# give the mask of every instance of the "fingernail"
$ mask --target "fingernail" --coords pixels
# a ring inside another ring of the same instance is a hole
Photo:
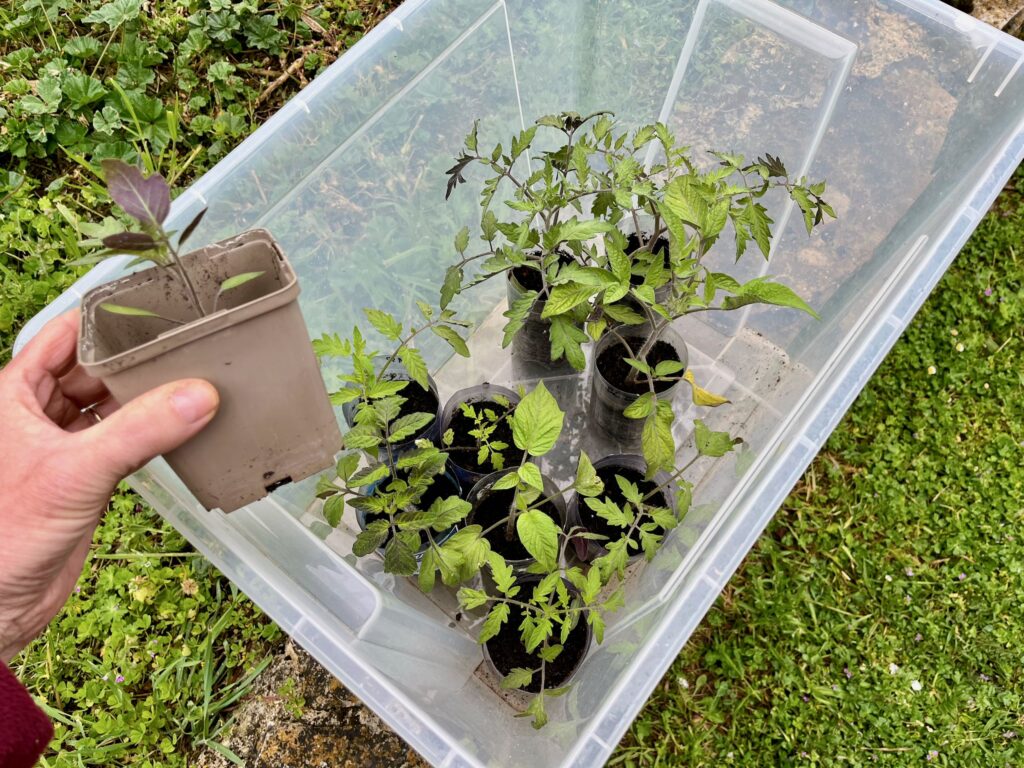
[[[218,401],[216,392],[211,385],[195,384],[185,386],[175,391],[170,398],[172,408],[185,422],[192,423],[205,419],[217,407]]]

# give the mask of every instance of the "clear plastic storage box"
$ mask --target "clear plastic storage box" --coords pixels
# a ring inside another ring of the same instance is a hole
[[[633,569],[625,609],[613,615],[603,646],[594,647],[546,729],[534,732],[481,673],[482,654],[449,595],[422,596],[411,582],[384,574],[380,560],[351,556],[353,520],[331,530],[321,517],[310,479],[228,516],[202,509],[162,461],[156,461],[132,478],[140,493],[317,659],[436,766],[588,766],[601,765],[772,515],[963,244],[1024,153],[1024,44],[932,0],[409,0],[174,203],[172,228],[208,205],[210,210],[192,242],[197,246],[253,225],[271,229],[301,275],[303,310],[312,333],[349,331],[367,305],[407,315],[418,297],[434,302],[444,268],[455,258],[452,237],[463,225],[478,228],[477,176],[445,202],[445,173],[475,118],[480,120],[481,145],[498,143],[547,112],[611,109],[627,127],[662,118],[697,153],[709,148],[780,155],[792,170],[829,181],[827,196],[840,217],[808,239],[801,220],[778,198],[770,205],[779,230],[770,264],[753,256],[740,263],[748,277],[769,270],[805,297],[822,318],[771,308],[745,309],[713,323],[691,318],[681,324],[698,382],[729,397],[734,405],[702,414],[690,405],[679,432],[683,453],[694,451],[685,429],[695,416],[744,438],[743,449],[726,460],[694,467],[695,506],[653,562]],[[476,323],[474,363],[451,359],[441,346],[424,347],[444,396],[485,379],[502,383],[532,378],[496,350],[503,286],[485,284],[456,305]],[[98,266],[23,330],[20,345],[48,319],[77,303],[84,291],[119,274],[124,262]],[[570,411],[587,392],[586,382],[568,376],[549,383]],[[583,446],[593,437],[577,427],[574,434]]]

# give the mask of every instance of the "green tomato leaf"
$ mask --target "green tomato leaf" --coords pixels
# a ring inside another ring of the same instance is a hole
[[[429,374],[427,366],[419,350],[415,348],[404,346],[399,351],[398,356],[409,375],[417,384],[425,390],[429,389]]]
[[[538,510],[530,510],[517,517],[516,526],[520,541],[534,559],[543,567],[548,570],[553,570],[557,567],[558,549],[558,526],[549,516]]]
[[[601,493],[604,488],[604,483],[597,474],[589,457],[585,452],[581,452],[577,468],[575,484],[575,488],[578,493],[583,496],[595,496]]]
[[[541,456],[547,453],[553,448],[561,433],[564,419],[564,414],[542,381],[533,390],[522,399],[510,418],[514,441],[518,448],[526,451],[532,456]]]
[[[715,432],[706,427],[702,420],[696,419],[695,424],[695,441],[698,452],[703,456],[720,457],[733,450],[734,445],[743,442],[738,438],[734,439],[726,432]]]
[[[536,464],[526,463],[519,468],[518,475],[522,482],[542,492],[544,491],[543,480],[539,469]]]
[[[448,326],[435,326],[430,329],[434,334],[446,341],[456,353],[463,357],[470,358],[470,353],[465,341],[454,329]]]
[[[263,271],[254,271],[239,274],[231,277],[223,281],[219,287],[218,294],[222,294],[256,279],[266,273]]]
[[[513,668],[507,676],[501,681],[501,689],[514,690],[523,688],[529,685],[533,679],[533,671],[522,668]]]

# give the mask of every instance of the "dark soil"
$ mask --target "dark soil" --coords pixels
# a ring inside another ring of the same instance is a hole
[[[522,689],[529,693],[539,693],[541,684],[540,673],[541,660],[536,656],[527,652],[522,643],[519,629],[523,616],[523,609],[513,604],[508,620],[496,636],[487,641],[487,648],[495,667],[504,677],[514,668],[537,669],[531,683]],[[585,618],[581,618],[572,630],[562,651],[554,661],[545,665],[544,678],[544,688],[550,689],[562,686],[571,678],[577,666],[586,655],[588,648]],[[533,588],[533,584],[524,586],[524,591]]]
[[[536,269],[524,266],[519,266],[512,269],[512,274],[523,289],[530,291],[535,291],[540,292],[544,287],[540,272]],[[559,252],[559,257],[558,261],[561,266],[566,266],[574,262],[574,258],[569,254]],[[530,255],[534,255],[539,256],[539,252],[536,252]]]
[[[477,427],[472,419],[463,414],[460,408],[456,408],[447,426],[454,431],[454,439],[452,445],[446,449],[454,463],[463,468],[477,472],[489,472],[494,470],[489,458],[482,464],[477,462],[477,447],[475,438],[469,436],[469,432]],[[520,461],[524,453],[515,448],[511,427],[507,419],[500,423],[489,438],[490,442],[501,442],[507,444],[508,448],[502,451],[506,464],[511,465]],[[511,410],[515,407],[505,408],[493,401],[479,401],[471,404],[479,413],[481,409],[488,408],[500,415]]]
[[[641,494],[645,496],[657,487],[658,483],[644,479],[643,473],[631,468],[619,466],[607,466],[597,470],[598,475],[604,483],[604,490],[600,498],[609,499],[622,508],[628,503],[616,480],[616,474],[637,485]],[[578,498],[578,507],[581,523],[588,531],[606,536],[609,542],[621,538],[624,529],[613,526],[588,507],[583,498]],[[652,506],[667,506],[667,499],[660,491],[647,501]],[[600,541],[596,542],[603,545],[608,542]]]
[[[424,493],[419,502],[415,505],[415,509],[426,510],[437,500],[460,494],[460,488],[452,478],[442,475],[435,478],[434,482]],[[380,514],[367,513],[365,519],[366,524],[387,516]],[[420,532],[421,551],[428,541],[426,532]],[[391,538],[390,533],[382,546],[386,545]],[[434,532],[435,539],[441,534]]]
[[[439,407],[439,399],[435,393],[429,389],[424,389],[416,382],[410,381],[409,385],[399,392],[399,396],[406,398],[406,402],[402,404],[399,413],[400,417],[422,412],[432,414],[437,419]],[[423,428],[423,432],[427,431],[435,424],[432,422]],[[413,438],[418,438],[419,434]]]
[[[668,239],[664,237],[660,237],[653,247],[653,253],[662,255],[664,260],[663,263],[665,268],[669,269],[669,243]],[[641,247],[640,241],[635,232],[628,236],[626,254],[632,254]],[[644,274],[632,274],[630,280],[631,284],[635,286],[643,284],[644,280]],[[646,237],[650,233],[644,233]]]
[[[511,540],[506,537],[507,520],[514,500],[514,488],[490,492],[476,507],[473,514],[473,524],[482,526],[485,531],[500,521],[504,522],[485,534],[484,538],[490,543],[492,549],[508,560],[521,560],[530,559],[531,555],[521,543],[515,532]],[[561,520],[556,506],[550,501],[538,507],[561,527]]]
[[[625,349],[619,344],[613,344],[601,352],[597,359],[597,367],[606,380],[615,387],[625,392],[640,395],[650,391],[646,375],[640,374],[635,383],[629,383],[628,378],[635,369],[624,360]],[[679,355],[671,344],[658,340],[647,356],[646,363],[653,368],[663,361],[680,361]],[[660,393],[670,388],[674,382],[668,381],[655,382],[655,391]]]

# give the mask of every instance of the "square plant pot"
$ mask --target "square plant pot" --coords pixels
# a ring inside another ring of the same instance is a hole
[[[214,385],[220,394],[220,408],[209,426],[187,443],[164,457],[204,507],[229,512],[262,497],[283,484],[303,479],[332,465],[342,439],[297,300],[300,288],[292,268],[270,232],[254,229],[182,256],[207,315],[198,318],[179,276],[169,269],[154,267],[94,288],[83,299],[78,359],[88,374],[102,380],[116,401],[122,404],[157,386],[184,378],[202,378]],[[162,317],[118,315],[101,309],[103,303],[146,309]],[[221,284],[230,276],[262,271],[260,276],[218,296]]]

